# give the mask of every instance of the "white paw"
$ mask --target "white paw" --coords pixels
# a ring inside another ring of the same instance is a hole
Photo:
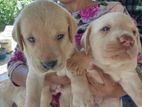
[[[88,95],[85,93],[82,95],[77,94],[73,95],[73,107],[92,107],[93,105],[93,97],[94,96]]]

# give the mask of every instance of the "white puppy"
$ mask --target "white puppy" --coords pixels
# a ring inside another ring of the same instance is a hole
[[[84,35],[83,34],[82,42],[84,46],[84,48],[87,53],[92,55],[94,63],[97,67],[101,68],[104,72],[108,74],[112,77],[114,81],[118,82],[123,88],[128,95],[132,98],[138,107],[142,107],[142,83],[136,71],[137,61],[137,57],[141,47],[140,43],[138,30],[133,20],[129,16],[122,13],[118,13],[114,12],[116,13],[109,13],[105,15],[102,16],[96,20],[91,23],[88,27]],[[102,98],[100,102],[95,102],[97,103],[102,107],[119,107],[120,105],[119,99],[104,99]],[[96,80],[101,83],[103,83],[103,81],[99,76],[96,71],[92,71],[88,69],[88,73]],[[83,88],[88,86],[88,84],[87,84],[82,87],[80,86],[75,88],[81,91]],[[86,96],[82,95],[78,92],[76,96],[80,96],[82,100]],[[82,78],[82,80],[77,84],[80,84],[85,83]],[[90,89],[88,88],[89,89],[81,93],[86,93]]]

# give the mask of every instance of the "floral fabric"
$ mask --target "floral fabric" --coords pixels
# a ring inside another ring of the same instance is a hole
[[[79,49],[81,47],[80,42],[82,35],[85,31],[90,22],[96,19],[102,15],[107,12],[106,6],[102,5],[97,3],[98,4],[95,4],[89,7],[76,12],[72,13],[72,15],[76,20],[78,24],[78,28],[77,32],[75,36],[76,45]]]
[[[23,53],[23,51],[22,53],[18,46],[15,48],[15,51],[13,55],[8,63],[8,67],[9,66],[14,62],[20,61],[24,63],[22,64],[26,64],[26,59]]]

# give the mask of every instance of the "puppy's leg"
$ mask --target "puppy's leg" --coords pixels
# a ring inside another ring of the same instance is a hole
[[[104,98],[100,105],[100,107],[121,107],[120,99],[118,98],[106,98],[105,100]]]
[[[84,74],[80,76],[74,75],[70,73],[68,76],[69,77],[71,81],[71,85],[73,97],[73,106],[76,107],[89,107],[93,105],[93,96],[92,96],[89,88],[87,79],[85,74]]]
[[[0,107],[12,107],[13,101],[13,94],[14,88],[10,80],[7,80],[0,83]]]
[[[0,92],[0,107],[12,107],[13,103],[14,102],[10,99],[8,98],[12,96],[9,95],[8,97],[6,95],[6,98],[4,94]],[[0,89],[0,91],[1,91],[1,90]]]
[[[22,87],[16,87],[17,90],[16,90],[15,90],[15,94],[17,94],[14,98],[14,101],[17,106],[18,107],[25,107],[25,99],[26,89]],[[17,91],[17,93],[16,92]]]
[[[0,107],[12,107],[13,103],[12,101],[6,100],[7,99],[3,100],[0,98]],[[2,98],[3,96],[1,96]],[[5,100],[6,100],[6,101]]]
[[[72,104],[72,98],[71,87],[69,86],[67,86],[63,88],[60,99],[60,107],[73,107]]]
[[[40,81],[39,79],[38,81],[39,77],[33,73],[29,72],[26,83],[26,98],[25,107],[40,107],[40,103],[41,89],[42,86],[41,85]]]
[[[50,87],[48,86],[44,86],[42,90],[41,94],[40,107],[49,107],[52,99],[52,95],[50,91]]]
[[[139,77],[138,78],[138,73],[137,75],[136,71],[133,72],[129,73],[131,72],[122,75],[121,77],[122,81],[121,79],[120,83],[123,88],[127,93],[134,101],[138,107],[142,107],[142,83]]]

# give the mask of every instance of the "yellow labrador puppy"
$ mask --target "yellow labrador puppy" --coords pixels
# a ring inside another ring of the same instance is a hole
[[[44,82],[45,76],[52,72],[56,72],[57,71],[59,75],[61,70],[65,67],[67,58],[71,56],[74,51],[73,39],[74,37],[73,36],[76,31],[77,26],[71,15],[65,10],[56,4],[48,1],[36,1],[24,8],[17,18],[16,22],[15,23],[15,38],[17,41],[21,49],[24,53],[27,59],[28,67],[29,67],[29,71],[26,83],[26,107],[48,107],[50,102],[51,102],[51,96],[50,87],[48,86],[43,86]],[[68,95],[67,98],[63,98],[62,101],[64,101],[64,105],[66,104],[65,100],[69,100]],[[65,95],[67,94],[63,94],[61,95]]]
[[[122,13],[109,13],[105,15],[104,15],[96,20],[90,24],[87,30],[83,36],[82,42],[83,42],[86,52],[91,53],[95,65],[102,69],[105,73],[109,74],[112,78],[122,86],[125,91],[134,101],[138,107],[142,107],[142,83],[136,72],[137,61],[137,57],[141,47],[140,43],[138,30],[133,20],[129,16]],[[114,100],[118,103],[111,106],[110,106],[111,102],[106,101],[112,99],[107,99],[103,101],[105,102],[100,103],[100,107],[115,107],[117,106],[119,107],[118,102],[119,98]],[[98,76],[93,76],[93,72],[92,72],[88,70],[88,71],[95,80],[98,80],[98,82],[103,83],[100,78],[96,77]]]

